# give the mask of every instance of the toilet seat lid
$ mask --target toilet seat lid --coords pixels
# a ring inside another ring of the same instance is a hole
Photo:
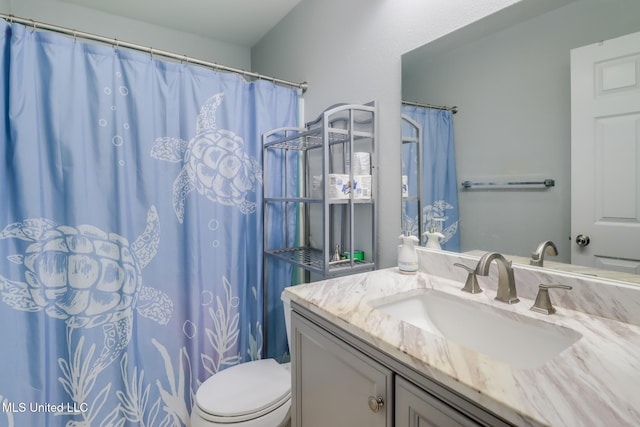
[[[204,382],[199,388],[196,394],[196,403],[201,411],[214,418],[233,418],[235,422],[253,419],[263,415],[282,405],[291,397],[291,377],[290,372],[273,359],[264,359],[237,365],[217,373]]]

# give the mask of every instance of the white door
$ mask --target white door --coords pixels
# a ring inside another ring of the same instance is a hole
[[[640,32],[571,50],[572,143],[571,220],[572,246],[571,263],[610,270],[640,274]]]

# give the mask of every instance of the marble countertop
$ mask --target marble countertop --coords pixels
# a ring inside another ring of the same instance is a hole
[[[534,301],[521,296],[520,304],[508,305],[494,301],[495,291],[487,288],[484,293],[472,295],[460,291],[462,281],[420,272],[416,275],[401,275],[396,267],[286,288],[285,293],[297,304],[319,315],[403,363],[419,371],[518,426],[640,426],[640,326],[573,310],[556,305],[557,313],[550,316],[529,311]],[[583,336],[578,342],[538,368],[516,369],[502,362],[404,322],[399,321],[372,307],[370,302],[415,289],[433,289],[540,320],[557,324],[578,331]]]

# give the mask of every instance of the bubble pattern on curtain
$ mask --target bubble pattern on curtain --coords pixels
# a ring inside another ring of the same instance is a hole
[[[162,60],[141,53],[91,44],[1,21],[0,62],[3,79],[0,89],[0,204],[0,380],[0,425],[21,426],[187,426],[195,390],[207,377],[231,365],[262,357],[262,198],[261,134],[270,129],[297,124],[298,92],[262,81],[247,83],[240,76]],[[290,271],[284,268],[273,273],[270,291],[278,294],[290,280]],[[283,354],[286,344],[281,340],[268,346]]]
[[[417,236],[418,228],[418,221],[422,221],[422,231],[427,231],[432,218],[443,218],[442,233],[445,237],[440,240],[442,249],[456,252],[460,251],[459,230],[458,199],[453,126],[453,116],[451,111],[403,105],[401,112],[419,124],[422,130],[421,138],[422,144],[421,160],[420,165],[422,169],[422,213],[417,212],[416,206],[409,206],[404,213],[403,224],[413,224],[413,228],[408,231]],[[410,188],[417,188],[416,158],[415,144],[407,144],[403,148],[402,158],[404,174],[408,177],[408,184]],[[421,235],[421,245],[426,243],[425,237]]]

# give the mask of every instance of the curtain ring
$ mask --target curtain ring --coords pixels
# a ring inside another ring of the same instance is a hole
[[[32,18],[31,20],[33,29],[32,27],[32,33],[36,31],[37,27],[36,23]]]
[[[119,48],[119,42],[117,38],[114,38],[114,49],[117,51]]]
[[[153,59],[153,48],[151,47],[149,48],[150,58]]]
[[[77,32],[74,28],[73,33],[74,42],[77,42]]]

